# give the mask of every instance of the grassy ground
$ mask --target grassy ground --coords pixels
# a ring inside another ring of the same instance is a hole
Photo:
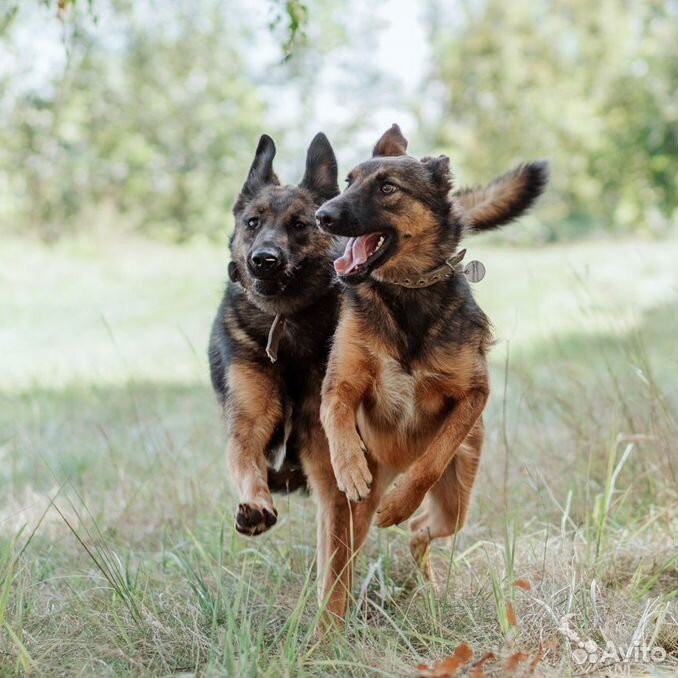
[[[480,302],[493,320],[498,341],[492,356],[494,390],[487,412],[488,439],[469,523],[455,541],[435,548],[438,589],[423,583],[411,565],[404,530],[374,531],[358,565],[353,611],[344,633],[318,643],[315,636],[313,503],[304,497],[279,498],[280,525],[255,541],[242,538],[232,530],[234,502],[227,489],[219,414],[208,384],[205,356],[207,333],[225,275],[226,251],[206,246],[179,249],[144,242],[68,243],[51,250],[24,242],[3,243],[0,291],[0,676],[29,674],[53,676],[415,676],[417,663],[443,658],[464,642],[479,656],[494,650],[496,675],[504,658],[525,650],[524,668],[543,647],[537,674],[574,675],[590,670],[574,661],[577,639],[628,646],[637,640],[668,653],[662,664],[617,664],[602,670],[674,674],[678,669],[677,367],[675,349],[678,326],[674,243],[613,242],[524,250],[493,247],[469,240],[471,256],[483,259],[489,274],[476,288]],[[570,639],[560,628],[569,614]]]

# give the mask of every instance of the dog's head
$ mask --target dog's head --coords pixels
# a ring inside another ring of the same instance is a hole
[[[397,125],[393,125],[377,142],[371,159],[358,165],[349,173],[347,189],[340,195],[326,202],[316,214],[318,224],[326,233],[349,237],[344,253],[334,264],[336,272],[342,280],[350,284],[362,282],[369,276],[386,281],[422,273],[441,264],[455,251],[464,230],[484,230],[494,228],[515,218],[525,211],[542,191],[546,181],[547,168],[545,163],[533,163],[522,166],[498,179],[487,187],[453,193],[449,158],[441,156],[419,160],[406,154],[407,142]]]
[[[337,182],[337,166],[333,149],[324,134],[319,133],[310,144],[307,154],[305,174],[300,184],[282,186],[273,170],[273,161],[276,150],[273,140],[267,134],[261,137],[246,181],[234,207],[235,228],[231,241],[231,262],[229,266],[229,277],[243,286],[251,300],[265,312],[290,314],[308,305],[328,290],[332,282],[331,268],[328,264],[328,253],[333,239],[315,228],[314,215],[319,206],[339,193]]]
[[[391,273],[399,275],[413,271],[423,271],[441,260],[442,247],[447,243],[447,251],[453,248],[462,224],[451,211],[451,204],[448,197],[451,189],[451,179],[448,159],[443,157],[421,161],[406,154],[407,142],[396,124],[375,144],[372,159],[358,165],[348,175],[348,187],[342,194],[326,203],[317,213],[317,220],[322,229],[331,234],[349,237],[343,256],[335,261],[335,270],[344,281],[350,283],[360,282],[372,273],[375,277],[388,279]]]

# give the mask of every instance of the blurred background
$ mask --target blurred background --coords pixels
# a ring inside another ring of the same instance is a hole
[[[243,179],[259,135],[265,130],[279,142],[278,166],[286,182],[299,180],[305,147],[318,129],[326,132],[336,148],[343,173],[366,154],[379,133],[393,122],[401,123],[414,154],[448,153],[461,183],[486,181],[519,160],[547,157],[553,163],[552,184],[536,218],[507,237],[535,243],[609,234],[666,235],[676,222],[677,188],[678,71],[675,54],[678,37],[678,2],[607,0],[593,4],[585,0],[445,1],[363,3],[357,0],[179,0],[175,2],[116,0],[3,0],[0,16],[0,227],[7,234],[31,234],[49,242],[74,233],[130,231],[180,243],[198,237],[221,241],[230,226],[230,208]]]

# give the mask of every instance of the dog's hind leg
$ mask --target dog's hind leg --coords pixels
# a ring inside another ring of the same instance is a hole
[[[434,580],[434,575],[429,556],[429,546],[432,539],[448,537],[460,530],[466,519],[472,489],[479,465],[484,434],[482,420],[479,419],[440,478],[427,494],[423,512],[411,521],[410,526],[411,535],[410,551],[427,579]]]
[[[386,482],[378,482],[380,474],[374,462],[370,464],[372,473],[376,475],[372,491],[366,500],[360,503],[350,502],[337,486],[327,448],[304,460],[304,468],[318,508],[317,523],[317,563],[319,604],[325,606],[321,624],[326,628],[333,625],[342,626],[346,612],[348,599],[352,588],[352,579],[355,557],[367,537],[377,505],[386,488]]]

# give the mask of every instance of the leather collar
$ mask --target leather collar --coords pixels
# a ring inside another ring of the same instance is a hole
[[[265,351],[272,364],[277,361],[279,345],[284,332],[285,322],[285,317],[279,313],[275,315],[269,331]],[[230,262],[228,266],[228,272],[229,278],[232,282],[241,286],[244,290],[248,289],[239,271],[235,262]]]
[[[451,256],[441,265],[434,269],[415,278],[406,278],[398,280],[388,280],[393,284],[412,289],[417,289],[431,286],[444,279],[446,279],[458,272],[462,272],[461,264],[466,252],[466,248]]]

